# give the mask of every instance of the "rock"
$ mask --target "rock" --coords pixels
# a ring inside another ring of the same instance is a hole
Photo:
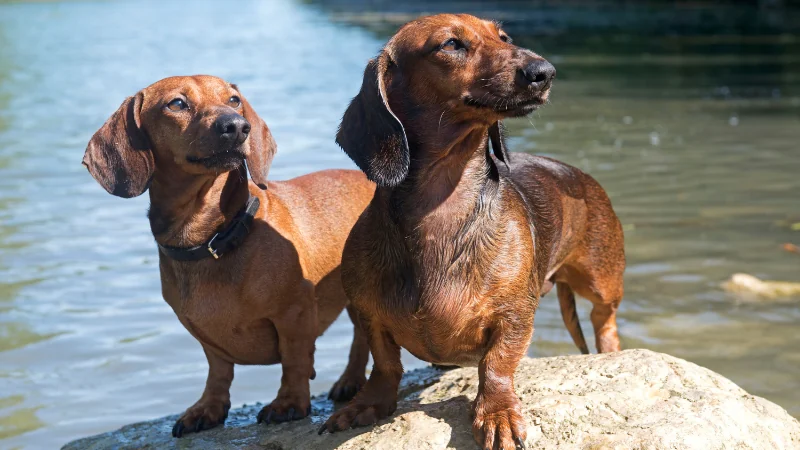
[[[522,360],[516,375],[516,390],[522,401],[528,425],[527,448],[600,449],[800,449],[800,423],[780,407],[764,399],[750,395],[722,376],[684,360],[646,350],[627,350],[612,354],[531,359]],[[469,406],[477,391],[477,369],[467,368],[444,372],[429,368],[406,373],[401,389],[401,400],[396,414],[372,428],[361,428],[333,434],[317,435],[317,430],[332,410],[332,405],[321,397],[315,399],[311,418],[287,424],[266,426],[254,424],[260,404],[231,411],[227,425],[176,440],[169,435],[176,416],[126,426],[119,430],[66,444],[65,449],[141,449],[184,448],[206,449],[227,448],[252,449],[477,449],[471,433]]]
[[[767,281],[761,280],[751,275],[743,273],[736,273],[729,280],[722,284],[722,287],[729,292],[749,294],[765,298],[772,299],[795,296],[800,296],[800,283],[785,282],[779,281]]]

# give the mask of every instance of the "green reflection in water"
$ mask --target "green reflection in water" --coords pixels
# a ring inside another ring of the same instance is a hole
[[[57,336],[62,333],[50,333],[42,334],[32,331],[29,325],[21,322],[4,322],[0,324],[0,352],[21,348]]]
[[[14,408],[25,402],[23,395],[14,395],[8,397],[0,398],[0,439],[8,438],[38,429],[45,424],[37,418],[36,413],[41,407]],[[3,414],[7,410],[11,411],[7,414]]]

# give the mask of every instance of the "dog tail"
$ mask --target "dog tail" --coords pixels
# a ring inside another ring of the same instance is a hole
[[[569,285],[565,283],[558,282],[556,284],[561,313],[566,327],[570,334],[574,342],[582,354],[589,354],[589,350],[584,337],[577,313],[576,307],[575,296],[573,291]]]

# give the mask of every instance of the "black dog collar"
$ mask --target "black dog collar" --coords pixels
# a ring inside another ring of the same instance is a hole
[[[248,234],[255,215],[260,205],[259,198],[249,195],[245,208],[239,211],[232,221],[222,230],[213,235],[207,242],[197,246],[186,248],[165,246],[158,243],[159,250],[165,255],[177,261],[195,261],[210,257],[218,259],[224,254],[240,246]]]

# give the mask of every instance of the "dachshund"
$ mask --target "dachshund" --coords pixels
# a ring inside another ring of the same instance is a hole
[[[266,181],[277,146],[268,128],[235,86],[213,76],[168,77],[129,97],[90,140],[82,161],[96,181],[111,194],[128,199],[150,189],[149,223],[158,248],[163,297],[185,327],[201,344],[210,365],[205,389],[200,399],[178,419],[172,431],[175,438],[224,423],[230,406],[230,388],[236,364],[282,364],[281,384],[276,399],[260,411],[257,421],[269,423],[301,419],[310,413],[309,379],[316,377],[313,366],[315,342],[346,306],[352,312],[341,282],[340,267],[342,250],[349,231],[374,194],[374,185],[358,170],[326,170],[283,182]],[[349,400],[366,381],[365,370],[369,355],[367,336],[356,326],[346,371],[329,392],[333,400]]]
[[[352,229],[344,248],[342,267],[343,285],[368,338],[375,365],[365,386],[348,405],[331,415],[319,433],[372,424],[394,412],[402,372],[400,347],[423,360],[443,365],[478,366],[480,387],[473,405],[473,435],[482,448],[512,449],[525,443],[526,425],[514,387],[514,372],[532,338],[534,315],[541,296],[555,284],[564,319],[581,352],[588,352],[575,310],[575,292],[593,302],[591,317],[599,352],[620,350],[615,314],[623,295],[624,250],[622,228],[603,189],[594,179],[576,168],[548,158],[519,153],[508,154],[503,139],[501,119],[525,116],[547,102],[556,70],[538,54],[516,46],[498,24],[467,15],[442,15],[422,17],[403,26],[366,68],[361,89],[344,114],[336,141],[378,187],[371,202]]]

